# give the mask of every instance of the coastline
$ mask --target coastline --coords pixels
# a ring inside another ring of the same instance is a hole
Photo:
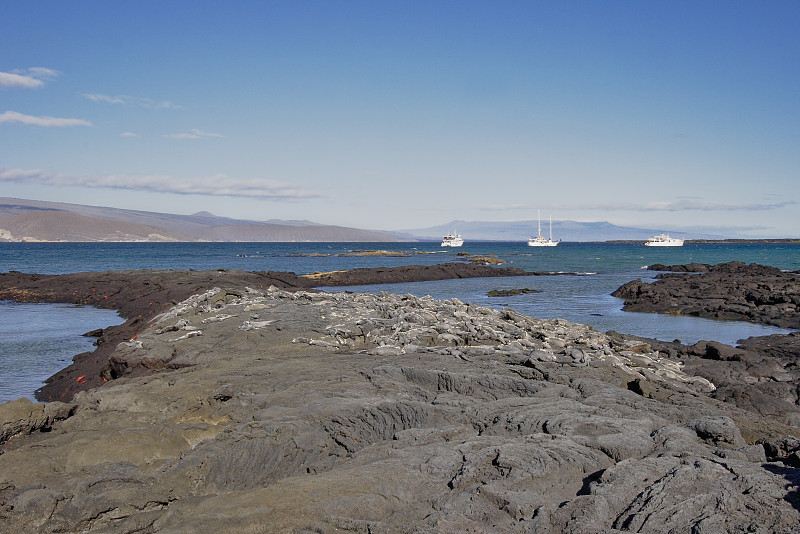
[[[71,364],[55,373],[35,394],[38,401],[69,401],[77,392],[89,390],[122,377],[144,376],[160,370],[143,365],[122,364],[112,357],[120,344],[134,340],[149,328],[151,319],[180,301],[216,287],[265,289],[271,286],[292,291],[329,287],[460,278],[575,274],[525,271],[517,268],[501,268],[474,263],[449,263],[434,265],[418,265],[384,268],[365,268],[299,275],[288,272],[254,272],[230,270],[198,271],[116,271],[47,275],[0,272],[0,298],[22,302],[50,302],[71,303],[115,310],[126,320],[123,324],[92,332],[98,338],[94,351],[76,355]],[[792,314],[785,304],[777,310],[773,304],[800,299],[800,277],[774,268],[734,261],[723,264],[651,265],[650,270],[673,271],[658,275],[656,283],[647,284],[634,280],[618,288],[613,294],[624,299],[623,310],[688,315],[715,319],[742,320],[800,329],[800,309],[794,306]],[[711,395],[800,426],[800,400],[794,389],[800,390],[800,373],[793,370],[800,351],[800,332],[739,340],[739,348],[706,341],[686,345],[613,332],[619,339],[638,340],[674,357],[688,360],[687,367],[696,375],[726,386]],[[711,362],[722,352],[727,353],[726,359],[748,362],[742,370],[730,361],[720,368]],[[734,294],[760,301],[761,307],[751,305],[746,314]],[[727,294],[727,304],[720,304],[719,294]],[[772,384],[764,396],[764,381]],[[754,296],[757,287],[764,288],[758,297]],[[690,273],[691,279],[682,277],[681,273]]]
[[[140,334],[117,345],[108,361],[122,369],[148,368],[149,374],[124,373],[104,386],[77,393],[70,403],[35,404],[14,401],[0,405],[4,421],[27,417],[14,434],[6,423],[0,451],[0,520],[15,532],[308,531],[325,532],[555,532],[689,530],[792,532],[800,519],[795,462],[800,462],[800,428],[708,396],[717,388],[647,342],[598,332],[584,325],[526,317],[516,312],[410,296],[318,292],[295,288],[256,287],[254,282],[271,280],[291,286],[285,273],[172,273],[173,279],[151,271],[138,279],[135,273],[100,273],[99,279],[127,281],[130,288],[161,286],[130,306],[129,312],[163,294],[163,311],[139,320]],[[111,286],[95,281],[73,295],[83,299]],[[179,292],[193,293],[183,301],[167,302]],[[214,287],[196,293],[190,288],[203,283]]]
[[[321,278],[274,272],[212,271],[130,271],[46,276],[15,273],[0,276],[4,298],[76,302],[118,309],[129,321],[103,332],[97,351],[76,358],[75,368],[63,370],[62,393],[75,393],[68,402],[33,404],[23,399],[0,404],[0,521],[17,532],[247,531],[386,532],[575,532],[618,530],[704,529],[793,532],[799,520],[800,414],[767,412],[713,396],[729,387],[705,378],[697,366],[715,354],[720,368],[753,363],[711,343],[674,356],[667,346],[556,319],[538,320],[515,312],[423,297],[314,291]],[[459,264],[459,268],[377,269],[359,274],[386,279],[415,276],[516,275],[515,271]],[[100,370],[102,388],[72,376],[86,368]],[[351,283],[353,274],[327,273],[325,282]]]
[[[391,268],[371,268],[306,275],[277,271],[256,272],[229,270],[199,271],[154,271],[148,270],[93,272],[58,275],[29,274],[16,272],[0,273],[0,301],[69,303],[116,310],[126,322],[99,332],[96,350],[74,356],[72,364],[54,374],[35,395],[39,401],[69,401],[76,393],[97,387],[125,372],[134,376],[149,373],[146,369],[116,369],[108,361],[119,343],[133,339],[146,329],[151,319],[177,303],[195,294],[220,286],[264,288],[274,286],[281,289],[302,290],[326,286],[387,283],[474,277],[523,276],[547,273],[532,273],[513,268],[503,268],[465,263],[449,263],[430,266],[407,266]]]

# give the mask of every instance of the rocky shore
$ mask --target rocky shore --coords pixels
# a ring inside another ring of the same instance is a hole
[[[618,532],[800,532],[800,427],[798,421],[714,396],[721,386],[695,370],[693,360],[675,348],[559,320],[538,320],[513,312],[412,296],[309,292],[288,273],[188,273],[182,284],[170,284],[166,273],[97,273],[105,282],[74,289],[62,285],[70,279],[17,281],[16,298],[82,298],[133,313],[135,335],[99,345],[107,348],[104,386],[78,391],[70,401],[35,404],[22,400],[0,405],[2,453],[0,457],[0,523],[8,532],[388,532],[495,533]],[[735,348],[705,344],[702,360],[752,371],[755,363],[733,357]],[[142,296],[132,303],[111,305],[125,293],[107,294],[113,279]]]
[[[800,275],[768,266],[738,262],[730,262],[717,265],[693,264],[670,266],[658,264],[648,266],[651,271],[670,271],[658,275],[656,283],[648,284],[635,279],[618,289],[612,294],[625,300],[623,309],[629,311],[665,313],[703,317],[714,319],[751,321],[785,328],[800,329]]]
[[[79,304],[117,310],[126,321],[122,325],[111,327],[97,333],[99,346],[94,352],[77,355],[71,365],[51,377],[43,388],[36,392],[36,398],[43,401],[68,400],[76,393],[97,387],[112,377],[118,377],[123,370],[111,368],[109,358],[119,343],[133,338],[148,326],[148,320],[190,296],[218,286],[263,288],[271,286],[287,289],[307,289],[316,287],[392,283],[479,277],[495,277],[546,274],[529,272],[514,268],[498,268],[467,263],[447,263],[430,266],[405,266],[390,268],[377,268],[299,275],[289,272],[251,272],[231,270],[201,271],[155,271],[147,270],[76,273],[60,275],[27,274],[18,272],[0,273],[0,300],[13,300],[21,302],[50,302]],[[150,371],[142,368],[128,368],[123,371],[137,376]]]
[[[773,267],[739,262],[729,262],[721,264],[651,265],[648,269],[665,272],[656,277],[657,281],[649,284],[637,279],[622,286],[612,294],[625,299],[623,310],[698,316],[712,319],[741,320],[800,330],[800,277],[797,273],[785,272]],[[686,372],[707,378],[718,387],[710,396],[800,427],[800,332],[741,340],[736,348],[704,340],[691,346],[647,340],[655,348],[685,362]]]

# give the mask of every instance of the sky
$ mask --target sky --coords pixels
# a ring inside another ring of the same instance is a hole
[[[220,216],[254,220],[287,219],[379,230],[416,229],[455,221],[513,221],[549,217],[671,231],[707,232],[730,237],[800,237],[800,2],[794,0],[510,1],[168,1],[0,0],[0,196],[182,214],[207,211]]]

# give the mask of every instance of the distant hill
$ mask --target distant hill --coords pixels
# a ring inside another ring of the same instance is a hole
[[[70,213],[42,210],[33,213],[29,213],[0,219],[0,240],[11,241],[61,241],[74,242],[97,241],[190,241],[195,240],[192,236],[163,228],[139,224],[99,219]]]
[[[426,228],[386,232],[326,225],[305,220],[281,220],[253,221],[219,217],[205,211],[189,215],[180,215],[72,204],[5,198],[0,197],[0,241],[179,241],[254,242],[378,242],[439,240],[450,231],[458,231],[466,241],[523,241],[537,233],[537,220],[530,220],[506,222],[456,221]],[[617,226],[606,222],[581,222],[566,220],[553,220],[552,239],[571,242],[643,240],[664,230],[671,236],[686,239],[722,239],[726,236],[675,231],[669,228],[648,229]],[[542,234],[549,236],[549,221],[542,220]]]
[[[0,241],[59,241],[74,242],[97,241],[216,241],[287,242],[305,241],[376,242],[400,241],[401,237],[393,233],[323,225],[307,221],[286,221],[272,220],[265,222],[240,220],[216,216],[205,211],[191,215],[180,215],[141,211],[7,198],[0,198]]]

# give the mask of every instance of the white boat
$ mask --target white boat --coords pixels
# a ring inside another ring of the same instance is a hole
[[[536,237],[530,237],[527,242],[528,246],[541,247],[553,247],[558,245],[558,242],[552,240],[552,217],[550,217],[550,235],[549,239],[542,236],[541,233],[541,228],[540,213],[537,209],[538,225],[538,232]]]
[[[461,247],[464,242],[461,236],[453,232],[445,236],[444,236],[440,247]]]
[[[655,236],[651,236],[648,241],[644,243],[645,246],[660,247],[676,247],[683,246],[684,240],[676,238],[672,238],[662,232],[661,234]]]

